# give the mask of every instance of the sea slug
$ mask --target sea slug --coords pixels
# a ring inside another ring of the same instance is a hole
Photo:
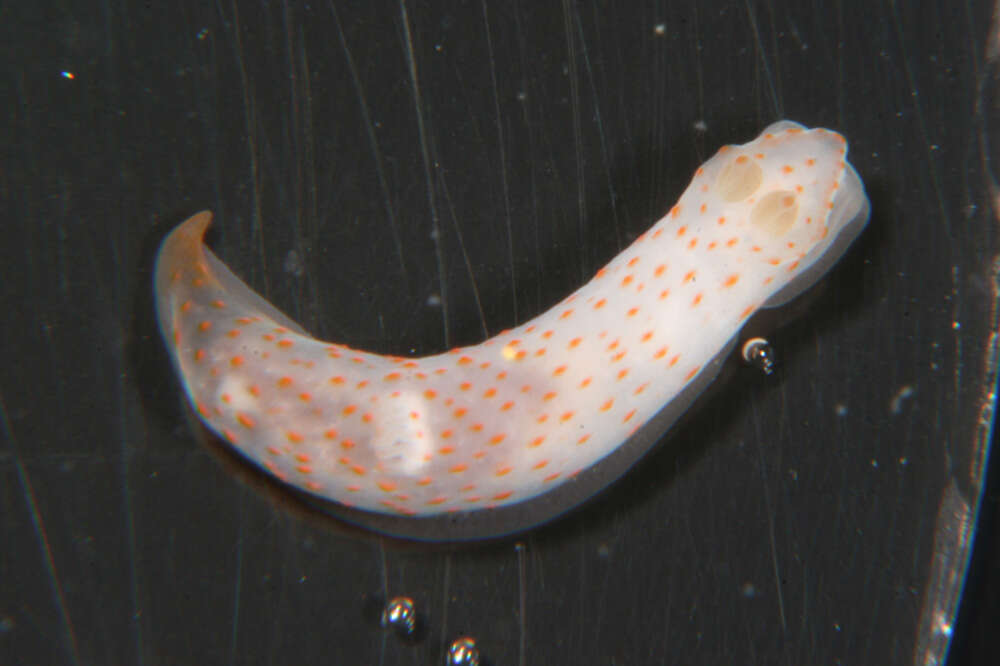
[[[501,535],[548,520],[596,493],[619,476],[653,445],[710,381],[732,349],[744,323],[759,309],[777,306],[800,294],[826,272],[868,222],[869,205],[861,180],[846,159],[847,144],[840,134],[781,120],[748,144],[725,147],[699,168],[675,207],[579,289],[545,313],[477,345],[422,358],[382,356],[315,339],[241,281],[202,242],[212,214],[202,211],[177,227],[164,241],[156,263],[155,290],[160,327],[189,400],[205,424],[246,457],[282,481],[345,511],[347,517],[375,529],[421,539],[466,539]]]

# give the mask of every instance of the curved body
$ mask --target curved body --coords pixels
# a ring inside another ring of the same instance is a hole
[[[846,159],[846,141],[837,133],[781,121],[748,144],[725,147],[697,170],[690,185],[668,214],[596,274],[592,280],[545,313],[480,344],[422,358],[386,357],[315,339],[236,278],[201,241],[212,215],[201,212],[179,226],[165,239],[157,260],[156,293],[160,326],[190,401],[204,422],[249,459],[303,492],[373,515],[394,517],[377,528],[420,538],[471,538],[513,531],[564,511],[616,478],[661,435],[693,396],[710,381],[745,321],[760,308],[782,304],[808,287],[836,260],[867,222],[869,207],[862,183]],[[590,472],[658,414],[668,414],[630,455],[603,475]]]

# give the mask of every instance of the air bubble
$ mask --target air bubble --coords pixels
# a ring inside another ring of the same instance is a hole
[[[467,637],[462,637],[452,642],[448,649],[445,662],[446,666],[479,666],[480,662],[480,655],[474,639]]]
[[[397,597],[390,600],[385,606],[382,612],[381,623],[383,627],[393,629],[402,637],[410,637],[414,634],[416,625],[416,614],[413,601],[406,597]]]
[[[765,338],[756,337],[748,340],[744,345],[741,352],[744,359],[747,363],[759,369],[766,375],[771,375],[774,369],[775,355],[774,351],[769,342]]]

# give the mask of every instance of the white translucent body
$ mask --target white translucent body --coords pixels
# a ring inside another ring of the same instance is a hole
[[[189,398],[206,424],[250,459],[284,481],[316,496],[369,511],[424,517],[450,512],[487,512],[543,496],[610,454],[702,374],[757,309],[789,300],[818,278],[866,223],[869,208],[862,184],[846,160],[846,143],[838,133],[782,121],[748,144],[725,147],[700,168],[674,208],[587,283],[552,309],[481,344],[419,359],[381,356],[314,339],[242,283],[201,242],[211,216],[204,212],[183,223],[165,240],[158,259],[156,286],[160,323]]]

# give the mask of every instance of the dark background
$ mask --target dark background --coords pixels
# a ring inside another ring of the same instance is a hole
[[[997,152],[998,20],[986,2],[321,2],[12,3],[0,10],[2,240],[0,263],[0,664],[438,664],[449,641],[471,634],[489,664],[931,664],[944,658],[977,519],[993,413],[997,342],[1000,195],[990,162]],[[461,546],[425,546],[379,537],[309,510],[191,425],[155,326],[150,275],[158,243],[171,227],[202,208],[216,212],[210,244],[233,270],[317,336],[389,354],[425,354],[475,342],[542,312],[578,286],[668,209],[697,167],[724,143],[746,142],[780,117],[841,131],[873,202],[870,226],[816,290],[765,327],[781,361],[774,378],[735,363],[693,412],[619,483],[577,512],[512,539]],[[995,642],[997,542],[984,530],[955,663],[975,663]],[[414,599],[423,628],[414,641],[400,641],[377,624],[380,604],[398,594]],[[990,491],[984,520],[996,522],[996,491]]]

